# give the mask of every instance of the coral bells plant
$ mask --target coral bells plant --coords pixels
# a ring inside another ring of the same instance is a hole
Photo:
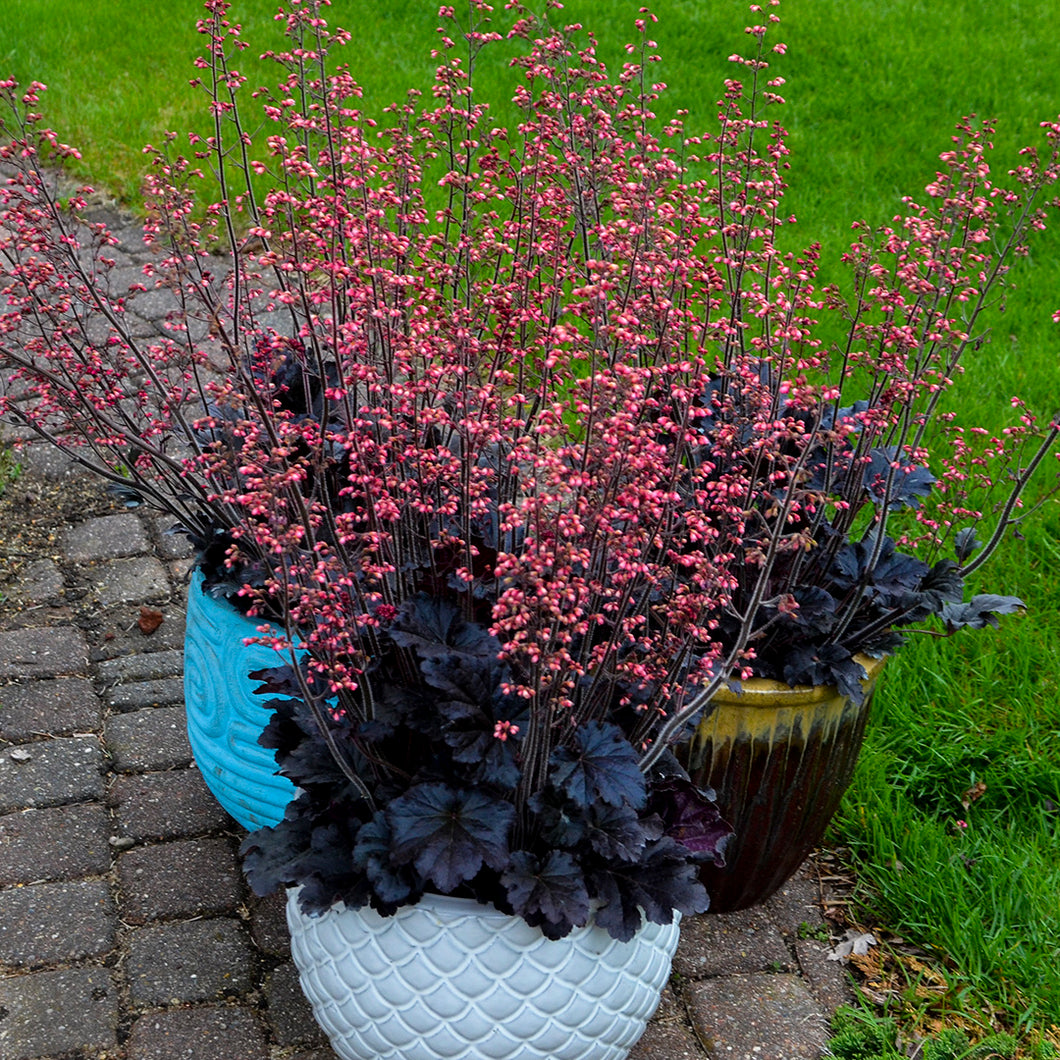
[[[952,411],[963,358],[977,354],[1010,262],[1042,224],[1060,168],[1056,122],[1000,181],[988,166],[990,124],[962,121],[921,203],[908,199],[890,227],[855,226],[849,291],[816,289],[817,248],[783,253],[786,156],[773,13],[748,30],[755,54],[734,58],[714,133],[690,136],[679,117],[660,123],[648,12],[617,75],[605,69],[591,36],[509,5],[516,129],[497,126],[475,89],[474,67],[501,36],[481,0],[442,9],[435,83],[425,98],[414,92],[378,125],[357,109],[360,92],[320,3],[291,5],[277,91],[248,93],[235,64],[244,43],[222,0],[208,2],[199,82],[210,102],[211,135],[151,150],[145,234],[159,256],[134,287],[171,291],[174,308],[166,337],[142,341],[128,322],[136,291],[116,289],[107,230],[77,219],[84,196],[62,209],[43,163],[73,152],[40,125],[38,91],[4,83],[2,359],[11,381],[4,412],[108,479],[127,501],[165,508],[197,545],[207,587],[276,626],[260,635],[287,654],[256,677],[273,713],[262,740],[300,790],[282,823],[249,836],[244,849],[255,889],[299,884],[305,911],[369,903],[386,914],[428,892],[464,895],[516,913],[554,938],[593,918],[618,937],[706,906],[696,864],[723,858],[729,829],[672,755],[724,683],[757,674],[862,696],[863,657],[894,653],[909,626],[944,635],[1022,607],[1012,596],[965,596],[964,583],[1024,516],[1020,497],[1060,432],[1017,403],[1014,425],[997,438],[958,421]],[[197,166],[216,170],[224,200],[196,210]],[[252,160],[249,132],[260,120],[269,161]]]

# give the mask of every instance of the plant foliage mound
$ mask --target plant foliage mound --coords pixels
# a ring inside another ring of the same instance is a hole
[[[313,673],[286,667],[260,673],[263,693],[284,695],[270,704],[275,714],[260,742],[275,749],[280,770],[301,789],[278,828],[261,830],[245,842],[247,870],[255,887],[265,892],[281,884],[302,884],[302,909],[319,913],[339,900],[354,906],[370,903],[384,914],[415,901],[426,891],[467,896],[519,915],[554,939],[590,918],[620,939],[629,939],[643,919],[669,923],[673,910],[691,913],[706,909],[706,897],[696,875],[697,862],[722,860],[731,829],[721,819],[711,793],[694,788],[673,761],[647,778],[621,724],[587,720],[549,754],[544,782],[530,797],[531,828],[517,820],[514,796],[523,780],[529,708],[513,691],[511,669],[499,659],[501,644],[482,627],[465,621],[453,604],[423,595],[405,603],[379,630],[380,655],[368,668],[368,678],[380,691],[371,717],[336,706],[326,709],[323,724],[301,695]],[[400,761],[402,774],[390,777],[373,764]],[[636,712],[628,708],[613,713],[632,727]]]

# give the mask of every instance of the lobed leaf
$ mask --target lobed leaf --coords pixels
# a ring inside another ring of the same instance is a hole
[[[413,649],[421,659],[456,653],[487,659],[495,659],[500,649],[499,642],[482,627],[466,621],[461,611],[456,605],[441,597],[432,597],[425,593],[419,593],[401,606],[389,633],[396,644]]]
[[[645,779],[640,770],[638,755],[618,727],[612,724],[591,721],[575,730],[573,747],[559,747],[553,752],[550,762],[550,780],[554,787],[565,794],[579,807],[587,808],[599,799],[612,806],[627,805],[637,809],[644,805],[647,791]]]
[[[394,909],[419,897],[416,876],[407,866],[394,866],[390,855],[393,838],[385,811],[379,810],[360,828],[352,854],[352,863],[355,868],[364,872],[372,888],[374,898],[373,905]]]
[[[687,915],[705,912],[709,905],[709,898],[685,849],[669,836],[664,836],[650,844],[638,862],[629,864],[611,865],[591,872],[589,878],[590,895],[601,903],[595,915],[596,923],[618,939],[628,941],[640,927],[644,918],[654,923],[664,924],[672,923],[674,911]]]
[[[512,910],[533,926],[539,927],[548,939],[564,938],[574,926],[583,926],[588,922],[591,906],[583,871],[571,854],[553,849],[542,864],[535,855],[527,851],[516,851],[511,856],[507,870],[500,877]]]
[[[874,504],[886,504],[888,510],[919,507],[920,500],[930,495],[932,487],[937,480],[927,467],[913,464],[899,447],[890,446],[871,449],[863,474],[863,487]]]
[[[424,879],[432,881],[444,893],[450,893],[462,883],[471,879],[485,866],[498,871],[505,867],[509,858],[508,833],[516,813],[512,804],[474,790],[458,790],[442,783],[425,783],[413,786],[406,794],[390,803],[386,810],[387,821],[392,831],[391,859],[396,866],[413,863]]]
[[[673,777],[653,785],[650,806],[660,815],[667,834],[693,853],[701,861],[709,861],[720,867],[725,866],[725,853],[734,835],[733,827],[722,818],[713,789],[699,789],[687,779]]]
[[[980,629],[988,626],[997,627],[999,624],[996,616],[1025,610],[1026,606],[1022,600],[1016,597],[990,594],[980,594],[963,603],[946,605],[940,612],[940,617],[951,633],[963,628]]]

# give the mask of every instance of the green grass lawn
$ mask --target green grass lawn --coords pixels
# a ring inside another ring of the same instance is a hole
[[[1060,582],[1060,506],[1052,499],[1021,541],[1012,541],[982,577],[978,591],[1019,594],[1028,604],[1028,615],[1006,619],[1003,629],[944,641],[922,638],[889,666],[868,744],[835,835],[854,849],[867,897],[888,927],[950,959],[955,992],[969,1012],[997,1011],[1002,1021],[1032,1035],[1060,1023]],[[788,243],[822,243],[822,281],[843,283],[842,253],[854,218],[881,224],[899,211],[901,195],[919,197],[958,118],[971,113],[998,118],[996,167],[1009,168],[1020,145],[1036,140],[1038,123],[1060,113],[1060,35],[1046,31],[1041,7],[1016,0],[786,0],[779,10],[789,51],[775,66],[786,79],[783,119],[791,134],[790,208],[799,218]],[[157,142],[165,129],[203,128],[202,98],[186,86],[201,42],[194,29],[199,0],[150,5],[131,0],[6,0],[0,20],[0,73],[49,84],[44,106],[60,137],[84,150],[80,174],[135,206],[144,166],[143,142]],[[1050,231],[1012,275],[1018,289],[993,325],[993,340],[968,364],[960,411],[996,431],[1007,421],[1009,395],[1018,392],[1044,417],[1052,413],[1060,395],[1060,328],[1049,319],[1060,303],[1060,236]],[[688,110],[688,131],[711,128],[723,77],[737,76],[726,56],[745,47],[746,4],[732,0],[657,0],[660,78],[671,86],[658,111]],[[356,32],[346,57],[365,90],[364,109],[375,115],[411,87],[429,87],[436,4],[420,0],[335,0],[330,20]],[[569,0],[563,16],[596,30],[603,57],[617,67],[640,0]],[[243,0],[232,13],[253,43],[244,66],[253,86],[270,80],[269,66],[252,57],[280,42],[271,0]],[[502,45],[480,71],[480,95],[497,101],[498,121],[506,122],[514,81]],[[981,781],[987,788],[967,809],[961,795]]]

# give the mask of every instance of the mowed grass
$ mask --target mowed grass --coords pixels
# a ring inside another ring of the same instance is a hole
[[[999,1018],[1033,1037],[1060,1023],[1060,548],[1060,507],[1053,498],[982,575],[975,590],[1019,595],[1029,613],[1004,620],[1003,628],[946,640],[919,637],[890,665],[876,705],[875,722],[834,836],[852,847],[873,914],[895,931],[948,959],[955,989],[947,1000]],[[790,189],[785,203],[799,222],[784,232],[784,245],[822,244],[821,282],[846,283],[839,257],[849,241],[851,220],[887,223],[901,208],[902,195],[919,199],[958,118],[971,113],[999,119],[993,168],[1001,174],[1016,162],[1019,146],[1040,141],[1039,122],[1060,114],[1060,35],[1046,31],[1042,8],[1016,0],[784,0],[778,36],[790,49],[770,72],[784,76],[787,104],[774,112],[790,132]],[[135,207],[146,161],[140,147],[168,130],[206,129],[203,97],[186,86],[203,41],[194,31],[199,0],[148,5],[131,0],[6,0],[0,15],[0,74],[49,84],[44,107],[59,136],[85,152],[79,174]],[[1056,230],[1045,233],[1014,271],[1006,314],[990,319],[992,338],[969,362],[956,407],[964,421],[1000,430],[1009,419],[1008,397],[1019,392],[1043,418],[1060,406],[1060,329],[1050,318],[1060,304],[1060,240]],[[662,117],[684,108],[689,132],[712,129],[723,79],[740,73],[725,57],[748,46],[746,4],[732,0],[657,0],[652,34],[664,59],[652,75],[670,86],[657,108]],[[437,5],[429,0],[334,0],[329,20],[355,32],[344,57],[365,89],[363,108],[375,117],[412,87],[429,91]],[[640,0],[569,0],[561,17],[592,28],[612,69],[622,63]],[[281,43],[272,0],[242,0],[231,13],[253,45],[239,63],[253,86],[274,81],[273,68],[255,57]],[[509,44],[486,52],[477,71],[478,96],[493,103],[497,121],[510,125],[515,73],[506,68]],[[986,785],[980,798],[962,807],[962,797],[978,783]],[[1056,480],[1048,467],[1037,495]],[[498,26],[508,17],[497,3]]]
[[[945,964],[950,990],[929,1006],[911,995],[893,1001],[906,1015],[930,1020],[954,1006],[976,1014],[987,1025],[992,1006],[1005,1024],[1033,1038],[1060,1024],[1060,677],[1056,651],[1060,638],[1055,569],[1060,522],[1054,506],[1026,540],[1010,542],[987,578],[989,588],[1017,592],[1029,606],[1027,615],[1005,621],[1001,629],[967,634],[950,641],[916,639],[889,666],[854,782],[834,825],[834,837],[852,846],[859,871],[859,896],[869,908],[871,920],[934,952]]]

